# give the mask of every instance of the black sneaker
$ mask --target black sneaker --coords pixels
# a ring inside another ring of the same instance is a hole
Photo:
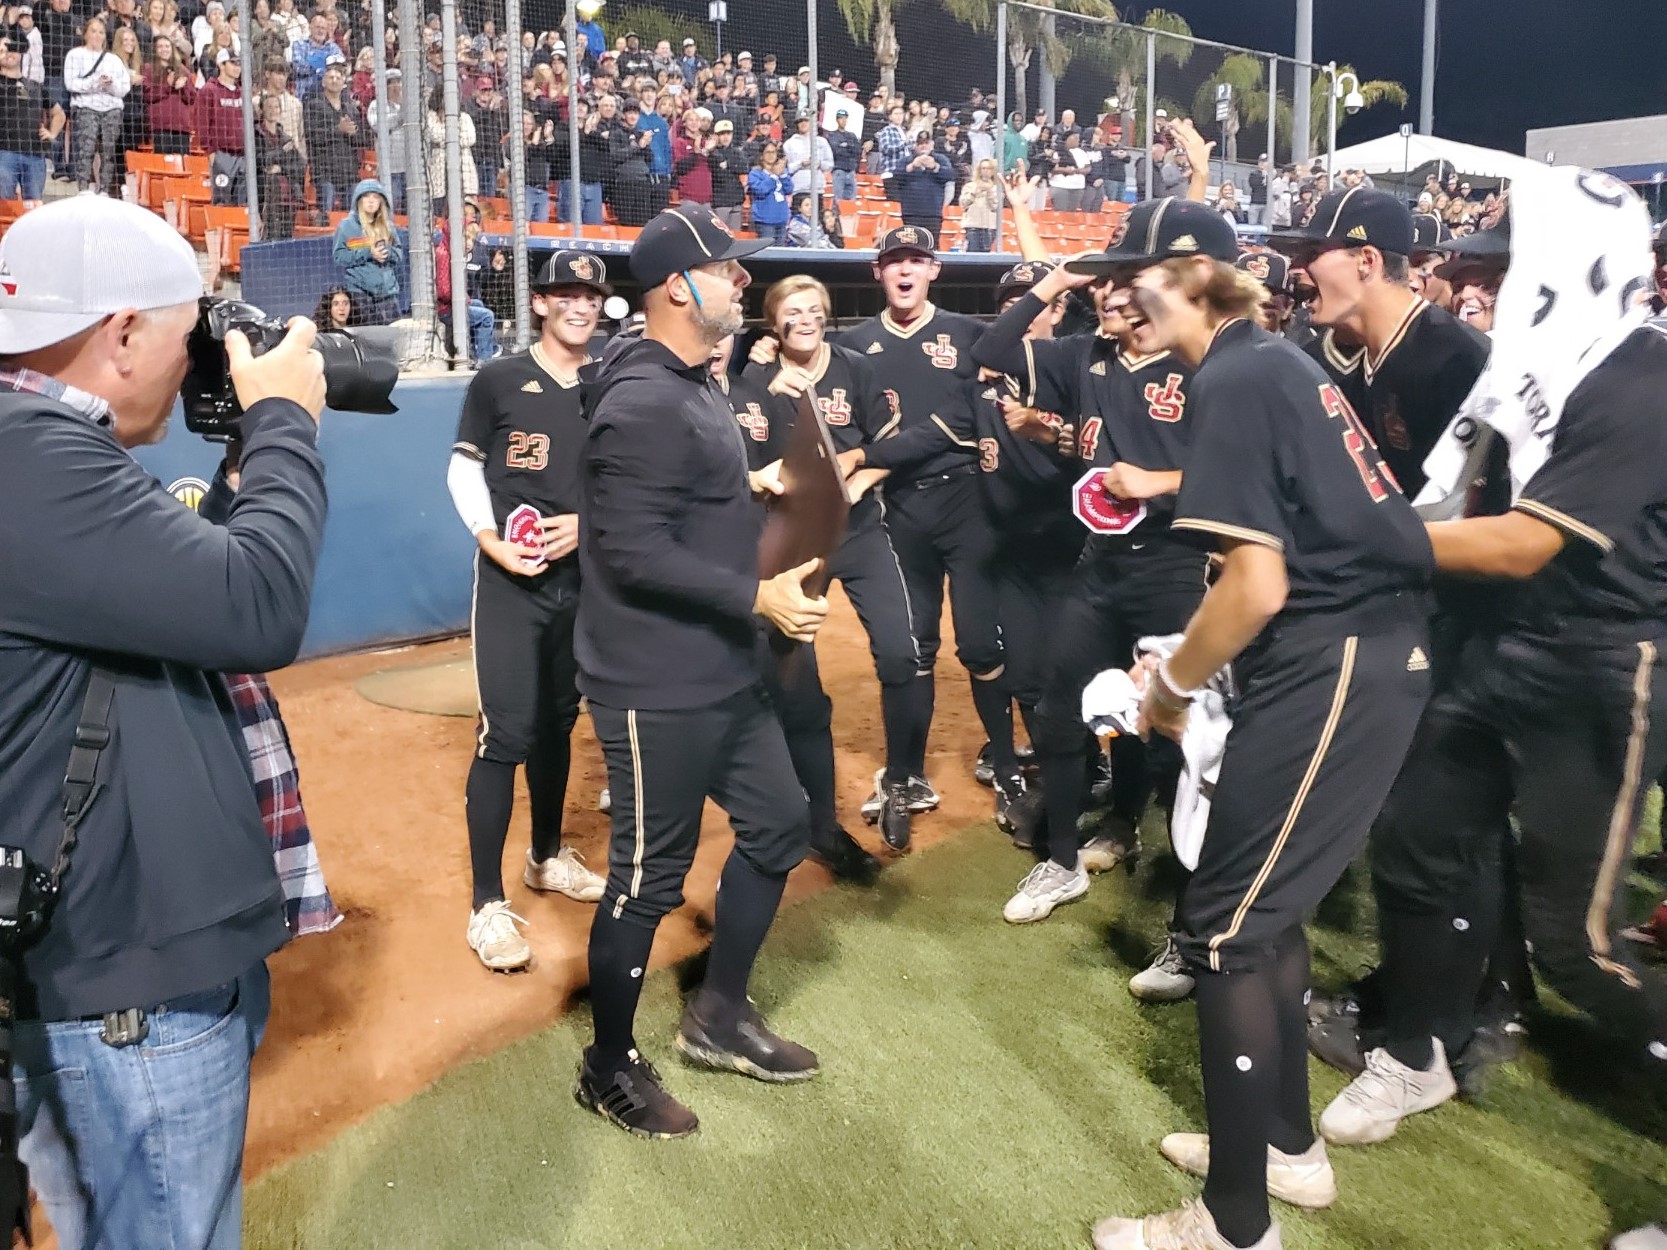
[[[1027,789],[1021,775],[1014,776],[994,782],[995,798],[995,821],[999,829],[1010,836],[1014,833],[1014,822],[1011,810],[1025,797]]]
[[[1351,1077],[1359,1076],[1365,1069],[1366,1049],[1362,1043],[1358,1027],[1358,1015],[1350,1012],[1339,1012],[1311,1022],[1308,1028],[1308,1046],[1313,1055],[1329,1066]]]
[[[974,780],[979,784],[988,787],[993,787],[996,783],[995,771],[989,757],[990,743],[986,740],[981,747],[977,756],[973,771]]]
[[[940,797],[924,777],[911,776],[906,785],[906,793],[908,809],[911,813],[921,813],[934,810],[940,805]]]
[[[629,1066],[614,1073],[594,1073],[590,1067],[591,1049],[587,1048],[579,1066],[573,1092],[578,1103],[631,1134],[649,1139],[675,1139],[688,1136],[698,1129],[698,1120],[692,1111],[666,1092],[656,1069],[635,1050],[629,1051]]]
[[[1037,843],[1038,834],[1042,831],[1046,815],[1044,791],[1031,787],[1008,806],[1006,815],[1011,827],[1007,830],[1015,848],[1033,852]]]
[[[878,822],[886,845],[896,851],[902,852],[909,848],[911,837],[911,812],[907,783],[888,783],[885,788],[883,805]]]
[[[808,1080],[819,1073],[818,1057],[809,1049],[773,1033],[750,1001],[732,1023],[714,1019],[701,1009],[699,993],[690,1002],[683,1015],[675,1045],[690,1063],[722,1071],[735,1071],[769,1083],[790,1083]]]
[[[826,832],[813,834],[807,857],[827,868],[838,880],[870,883],[881,868],[880,861],[857,842],[840,826],[836,825]]]

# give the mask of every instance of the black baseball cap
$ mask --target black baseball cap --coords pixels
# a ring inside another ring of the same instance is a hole
[[[1413,215],[1413,253],[1426,253],[1442,250],[1441,245],[1451,236],[1441,219],[1434,214],[1419,213]]]
[[[589,287],[606,295],[611,293],[605,265],[601,258],[591,253],[575,250],[562,250],[554,253],[548,258],[531,284],[531,290],[541,293],[565,286],[580,285]]]
[[[1438,249],[1447,257],[1435,270],[1436,276],[1446,280],[1457,276],[1461,271],[1482,266],[1503,268],[1509,266],[1511,239],[1508,214],[1496,227],[1449,240]]]
[[[1056,267],[1049,261],[1024,261],[1004,271],[999,280],[996,295],[997,304],[1002,303],[1014,294],[1028,291]]]
[[[1290,264],[1286,258],[1275,253],[1263,252],[1252,252],[1241,255],[1235,262],[1235,266],[1261,282],[1271,293],[1288,293]]]
[[[769,245],[769,240],[740,240],[735,238],[729,227],[710,210],[696,205],[681,205],[661,212],[644,227],[630,252],[628,264],[632,276],[645,291],[659,286],[673,275],[693,267],[748,257]]]
[[[1269,236],[1268,245],[1288,252],[1310,244],[1331,242],[1344,247],[1373,246],[1384,252],[1408,256],[1413,251],[1414,227],[1411,211],[1405,203],[1390,193],[1362,186],[1329,192],[1320,199],[1307,227],[1278,230]]]
[[[1240,254],[1237,235],[1225,217],[1202,203],[1172,197],[1139,203],[1128,214],[1124,230],[1103,253],[1066,262],[1067,271],[1075,274],[1105,276],[1120,271],[1148,268],[1170,258],[1204,256],[1233,264]]]
[[[936,240],[932,231],[923,227],[905,225],[893,228],[883,235],[878,244],[878,260],[883,261],[889,255],[905,252],[913,252],[935,260]]]

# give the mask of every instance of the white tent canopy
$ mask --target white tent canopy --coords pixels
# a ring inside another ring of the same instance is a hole
[[[1398,134],[1389,134],[1376,139],[1336,150],[1335,169],[1360,169],[1371,175],[1397,174],[1441,162],[1446,170],[1463,176],[1510,179],[1522,176],[1525,169],[1544,169],[1542,165],[1519,155],[1436,137],[1417,135],[1404,139]]]

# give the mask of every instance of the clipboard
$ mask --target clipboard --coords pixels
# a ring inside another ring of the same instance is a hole
[[[826,562],[841,544],[847,529],[851,501],[838,465],[836,448],[816,402],[815,389],[809,389],[796,400],[796,416],[780,469],[784,493],[770,500],[759,546],[759,576],[768,579],[817,557],[825,560],[822,572],[805,582],[806,593],[816,597],[824,593],[829,583]]]

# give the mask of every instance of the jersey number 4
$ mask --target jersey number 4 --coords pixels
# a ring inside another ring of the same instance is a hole
[[[511,469],[531,471],[541,471],[548,466],[550,439],[547,435],[512,432],[509,436],[506,454],[506,464]]]
[[[1375,455],[1368,456],[1368,449],[1375,453],[1377,447],[1350,404],[1332,384],[1324,384],[1319,389],[1321,402],[1329,417],[1343,419],[1343,440],[1346,448],[1356,465],[1366,489],[1374,502],[1381,502],[1390,495],[1385,480],[1398,492],[1400,488],[1389,468]]]

